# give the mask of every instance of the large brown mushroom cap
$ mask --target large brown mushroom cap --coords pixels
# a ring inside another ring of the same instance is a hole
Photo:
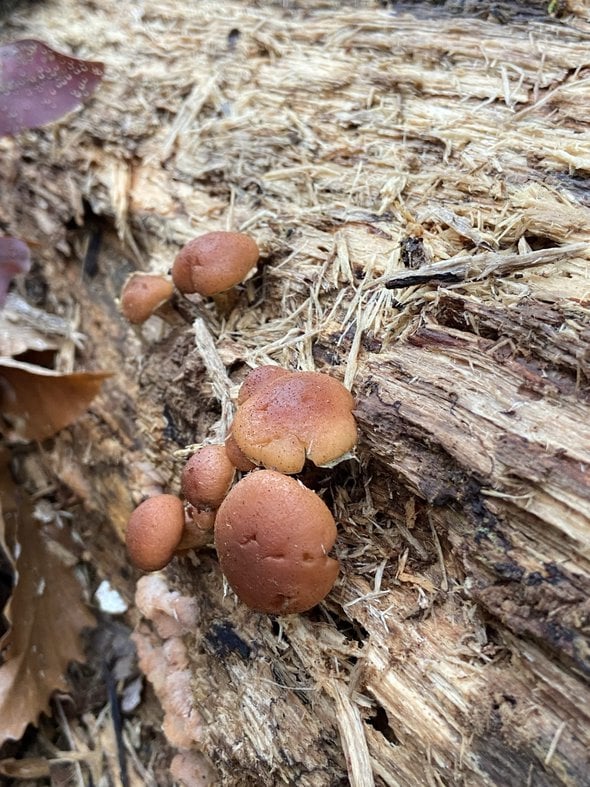
[[[218,508],[231,486],[235,473],[235,468],[229,458],[223,445],[208,445],[200,449],[190,457],[182,472],[181,479],[181,490],[186,499],[196,508],[205,507]]]
[[[179,252],[172,267],[172,277],[175,285],[182,293],[199,293],[205,296],[211,296],[227,290],[244,279],[246,275],[257,263],[259,256],[259,249],[255,241],[249,236],[243,233],[235,232],[216,231],[207,233],[188,242]]]
[[[140,504],[131,514],[126,531],[126,546],[129,557],[133,565],[144,571],[156,571],[166,566],[171,560],[182,537],[185,519],[184,508],[181,500],[173,495],[163,494],[149,498]]]
[[[331,513],[320,497],[294,479],[273,471],[259,470],[247,475],[232,489],[220,507],[215,522],[215,544],[223,573],[239,599],[253,609],[266,613],[287,614],[305,611],[320,602],[331,590],[339,570],[338,561],[327,556],[336,538],[336,526]]]
[[[357,441],[356,423],[353,415],[354,399],[348,390],[337,380],[325,374],[312,372],[288,372],[268,381],[240,404],[232,425],[232,435],[243,454],[256,464],[290,474],[300,472],[307,457],[317,465],[326,465],[336,460],[351,450]]]
[[[171,298],[174,290],[172,282],[160,275],[136,272],[130,275],[123,286],[120,302],[121,312],[130,323],[139,324],[145,322],[156,310]]]

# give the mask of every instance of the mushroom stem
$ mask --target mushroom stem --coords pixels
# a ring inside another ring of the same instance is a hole
[[[218,311],[222,317],[227,317],[238,303],[239,297],[238,292],[233,287],[232,289],[219,293],[213,295],[212,297]]]
[[[190,505],[185,513],[185,523],[181,539],[175,551],[176,555],[181,556],[194,549],[199,549],[213,542],[213,530],[216,513],[216,510],[209,510],[199,509]]]

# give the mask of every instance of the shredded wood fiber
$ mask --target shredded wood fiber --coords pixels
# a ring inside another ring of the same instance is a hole
[[[117,371],[96,408],[52,446],[47,456],[58,474],[77,444],[86,446],[86,517],[80,526],[88,542],[98,570],[114,576],[109,526],[121,534],[130,508],[156,483],[174,492],[185,447],[221,437],[231,417],[231,402],[248,368],[266,363],[331,372],[354,391],[361,437],[357,458],[313,479],[337,515],[342,576],[331,596],[312,613],[276,620],[247,611],[226,589],[212,552],[175,562],[167,571],[168,584],[196,597],[200,621],[186,641],[194,705],[204,720],[196,747],[212,759],[223,785],[506,785],[575,785],[587,781],[590,745],[589,643],[590,535],[590,348],[588,62],[589,14],[584,3],[561,2],[554,18],[545,3],[480,3],[202,2],[100,3],[57,0],[15,14],[0,38],[39,37],[53,46],[107,63],[105,83],[89,106],[50,128],[0,142],[1,220],[8,233],[39,241],[41,270],[60,309],[81,307],[85,361]],[[130,269],[167,271],[179,246],[196,233],[224,228],[249,231],[262,247],[262,265],[220,310],[213,302],[176,302],[176,318],[134,333],[119,318],[115,301]],[[87,240],[98,233],[103,241],[91,277],[75,260],[88,261]]]

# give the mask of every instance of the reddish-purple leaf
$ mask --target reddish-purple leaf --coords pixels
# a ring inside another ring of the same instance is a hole
[[[104,72],[104,64],[70,57],[55,51],[42,42],[31,39],[25,39],[0,47],[0,135],[14,134],[25,129],[36,127],[55,120],[82,104],[94,91],[102,79]]]
[[[13,277],[18,274],[28,272],[31,264],[30,259],[30,253],[27,244],[17,238],[7,237],[2,237],[0,240],[0,308],[4,305],[5,300],[9,285]],[[0,118],[0,125],[2,121]]]

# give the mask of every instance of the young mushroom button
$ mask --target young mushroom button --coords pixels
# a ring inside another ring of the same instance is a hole
[[[160,307],[170,299],[174,290],[172,282],[160,275],[135,272],[128,277],[121,291],[120,308],[123,315],[130,323],[137,324],[145,322]]]
[[[331,590],[339,571],[338,561],[327,556],[336,538],[336,525],[331,513],[320,497],[296,480],[275,471],[257,470],[242,479],[230,492],[218,510],[214,531],[215,543],[222,571],[239,599],[252,609],[267,613],[287,614],[305,611],[319,603]]]
[[[225,291],[242,281],[250,270],[256,265],[259,257],[259,249],[255,241],[249,236],[243,233],[235,232],[216,231],[207,233],[188,242],[179,252],[172,267],[172,277],[175,285],[183,294],[198,293],[204,296],[212,296]]]
[[[147,572],[160,570],[170,562],[182,538],[185,521],[184,507],[181,500],[173,495],[163,494],[146,499],[131,513],[126,530],[126,546],[131,563],[137,568]]]
[[[228,456],[224,445],[208,445],[198,450],[187,462],[182,472],[181,479],[181,490],[186,499],[194,506],[198,508],[206,507],[213,508],[218,508],[231,486],[235,473],[235,468]]]

